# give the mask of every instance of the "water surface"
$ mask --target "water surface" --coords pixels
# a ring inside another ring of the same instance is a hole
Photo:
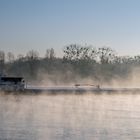
[[[88,93],[84,94],[70,94],[62,94],[52,95],[48,94],[32,95],[0,95],[0,140],[131,140],[140,139],[140,94],[122,94],[124,93],[118,94],[105,94],[107,93],[99,94]]]

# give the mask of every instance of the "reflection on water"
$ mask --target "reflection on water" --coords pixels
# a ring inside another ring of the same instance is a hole
[[[125,140],[140,139],[140,94],[98,94],[94,94],[90,93],[80,95],[72,94],[48,95],[43,94],[32,96],[34,95],[0,95],[0,140],[63,140]]]

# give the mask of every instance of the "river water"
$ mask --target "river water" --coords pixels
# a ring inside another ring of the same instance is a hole
[[[32,95],[34,94],[24,95],[8,95],[0,94],[0,140],[131,140],[140,139],[140,93],[136,94],[119,93],[121,94],[114,93],[110,94],[105,93],[99,94],[88,93],[82,94],[70,94],[58,94],[54,95],[48,94]]]

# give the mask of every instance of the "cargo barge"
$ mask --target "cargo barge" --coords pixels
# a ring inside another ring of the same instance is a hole
[[[0,90],[4,92],[15,92],[21,93],[19,92],[26,93],[63,93],[84,93],[88,92],[99,93],[104,93],[102,92],[111,93],[118,92],[123,93],[127,92],[132,93],[140,93],[140,88],[122,88],[102,87],[102,88],[98,85],[79,84],[77,84],[73,85],[75,86],[49,86],[45,87],[39,86],[41,87],[35,86],[27,85],[23,77],[14,77],[4,76],[0,76]]]

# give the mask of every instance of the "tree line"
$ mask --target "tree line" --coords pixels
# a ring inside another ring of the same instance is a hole
[[[64,83],[70,81],[74,81],[78,78],[76,77],[85,78],[89,78],[97,80],[109,81],[113,79],[114,78],[125,78],[131,73],[132,69],[140,66],[140,55],[132,56],[119,56],[116,52],[116,51],[108,47],[105,47],[95,48],[92,46],[73,44],[72,44],[65,46],[63,49],[63,56],[61,57],[57,57],[54,48],[46,49],[46,53],[44,57],[40,57],[38,52],[35,50],[30,50],[26,55],[20,54],[16,58],[12,52],[8,52],[7,54],[3,51],[1,49],[0,54],[0,71],[1,75],[3,73],[8,75],[17,76],[22,76],[26,79],[30,81],[34,81],[34,80],[43,78],[43,75],[48,75],[49,79],[55,82],[62,80]]]

